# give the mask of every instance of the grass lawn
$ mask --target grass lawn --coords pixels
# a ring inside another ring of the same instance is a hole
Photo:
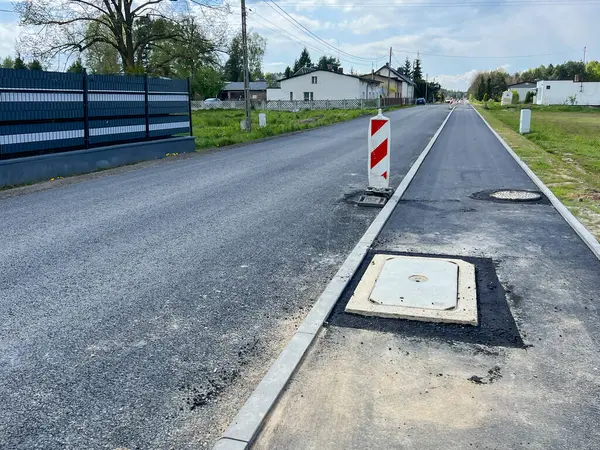
[[[245,116],[243,110],[216,110],[193,111],[192,115],[194,135],[197,149],[203,149],[231,145],[285,133],[303,130],[353,119],[365,115],[373,116],[377,114],[377,109],[337,110],[304,110],[297,112],[275,111],[265,111],[267,118],[267,127],[259,128],[258,115],[261,111],[252,111],[252,133],[241,131],[240,122]]]
[[[532,112],[531,133],[523,136],[518,133],[521,106],[500,107],[496,102],[487,110],[479,105],[475,105],[490,124],[536,174],[570,210],[596,237],[600,240],[600,108],[563,106],[543,106],[531,105]]]

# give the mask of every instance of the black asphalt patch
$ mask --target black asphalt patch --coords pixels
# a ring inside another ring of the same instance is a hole
[[[526,347],[522,339],[507,302],[506,293],[497,277],[494,263],[491,259],[450,255],[439,255],[383,251],[370,251],[335,306],[327,321],[329,325],[370,330],[423,338],[430,338],[448,341],[454,341],[493,346],[520,348]],[[476,271],[476,279],[479,325],[474,326],[455,324],[436,323],[399,319],[390,319],[349,314],[344,311],[346,306],[364,273],[375,255],[384,253],[395,255],[461,259],[475,265]]]

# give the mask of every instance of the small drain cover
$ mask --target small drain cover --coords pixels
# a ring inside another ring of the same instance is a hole
[[[490,197],[501,200],[516,201],[532,201],[541,199],[541,194],[536,192],[520,190],[501,190],[490,193]]]
[[[382,207],[386,204],[387,198],[381,196],[371,195],[362,195],[359,200],[358,203],[359,206]]]

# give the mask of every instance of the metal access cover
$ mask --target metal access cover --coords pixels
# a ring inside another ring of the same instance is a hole
[[[490,197],[501,200],[524,201],[530,201],[537,200],[541,199],[541,194],[536,192],[527,191],[521,190],[500,190],[491,193]]]
[[[385,261],[369,298],[372,302],[383,305],[390,305],[439,310],[444,310],[455,308],[457,304],[458,274],[458,265],[448,261],[432,259],[415,259],[393,258]]]
[[[383,207],[386,203],[387,202],[387,198],[381,196],[369,195],[362,195],[359,200],[358,203],[359,207],[360,206]]]
[[[345,308],[346,312],[360,315],[437,322],[456,323],[474,325],[478,324],[475,266],[461,259],[423,257],[385,254],[377,254],[373,258],[355,289],[353,294]]]

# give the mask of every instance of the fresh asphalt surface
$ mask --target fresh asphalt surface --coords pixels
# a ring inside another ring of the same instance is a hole
[[[0,193],[1,224],[0,247],[0,449],[133,449],[198,448],[215,440],[244,401],[333,274],[379,211],[359,208],[351,200],[366,184],[366,139],[368,119],[364,118],[287,137],[144,167],[137,167],[38,192]],[[396,186],[449,112],[446,107],[430,106],[392,111],[392,187]]]
[[[358,279],[352,280],[314,346],[291,381],[256,442],[255,449],[364,449],[395,448],[424,450],[513,449],[597,450],[600,446],[600,354],[599,297],[600,262],[549,202],[501,203],[471,198],[478,191],[503,188],[537,190],[532,182],[471,108],[459,106],[454,112],[373,246],[373,252],[396,252],[464,258],[476,264],[479,322],[478,328],[400,320],[366,318],[344,313],[343,307]],[[509,311],[510,321],[503,317],[505,328],[496,319],[498,308]],[[515,326],[523,345],[512,340]]]

